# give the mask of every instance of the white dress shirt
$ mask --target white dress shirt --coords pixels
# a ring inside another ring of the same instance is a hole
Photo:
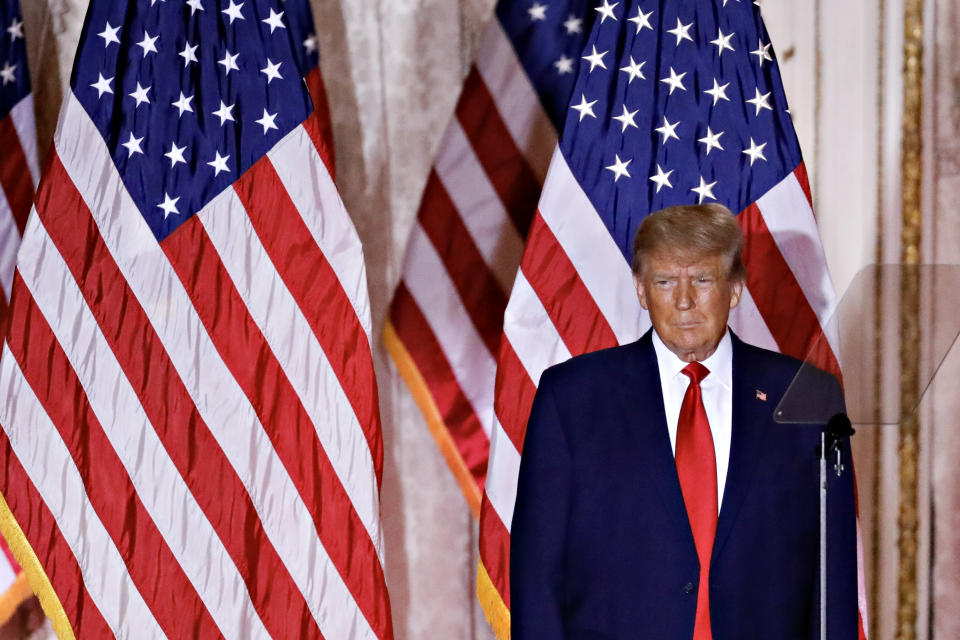
[[[710,372],[700,383],[703,401],[713,440],[716,458],[718,501],[718,510],[722,500],[729,461],[732,426],[732,343],[728,330],[714,352],[702,363]],[[653,340],[660,376],[667,426],[671,447],[675,455],[678,421],[684,396],[691,380],[681,371],[688,365],[668,348],[654,330]]]

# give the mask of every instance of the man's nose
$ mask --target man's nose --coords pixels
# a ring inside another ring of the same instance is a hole
[[[689,282],[680,282],[675,290],[675,305],[677,309],[684,310],[692,308],[694,304],[693,289]]]

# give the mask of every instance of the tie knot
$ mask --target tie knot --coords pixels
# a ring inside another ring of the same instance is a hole
[[[682,373],[690,378],[692,384],[699,384],[710,372],[704,365],[698,362],[692,362],[682,369]]]

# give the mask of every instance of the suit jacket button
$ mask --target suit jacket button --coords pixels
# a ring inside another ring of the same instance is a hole
[[[690,594],[694,592],[695,588],[695,586],[692,582],[688,582],[684,587],[683,589],[684,593],[689,595]]]

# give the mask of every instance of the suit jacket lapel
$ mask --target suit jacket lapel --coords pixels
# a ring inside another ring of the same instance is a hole
[[[638,464],[649,476],[656,487],[664,507],[676,528],[678,536],[688,537],[692,549],[694,544],[680,486],[668,433],[658,368],[650,330],[633,345],[633,363],[623,378],[627,386],[624,393],[617,394],[621,399],[624,419],[642,457]]]
[[[752,359],[740,340],[731,332],[733,347],[732,429],[729,465],[712,556],[717,558],[730,532],[751,485],[752,478],[761,455],[763,440],[769,430],[773,407],[759,398],[757,392],[763,388],[763,373]]]

